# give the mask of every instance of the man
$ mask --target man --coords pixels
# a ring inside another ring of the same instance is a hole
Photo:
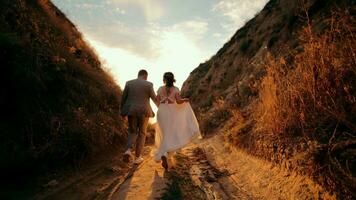
[[[122,116],[127,116],[129,124],[129,133],[127,145],[127,149],[124,155],[124,161],[128,163],[131,156],[131,151],[134,142],[136,142],[135,155],[136,157],[134,161],[135,164],[139,164],[143,162],[143,157],[142,159],[141,153],[145,143],[146,135],[146,131],[148,123],[149,118],[155,116],[150,105],[150,99],[152,99],[157,106],[157,98],[153,88],[153,84],[147,81],[148,74],[146,70],[140,70],[138,74],[138,78],[130,81],[126,82],[122,97],[121,106],[121,112]]]

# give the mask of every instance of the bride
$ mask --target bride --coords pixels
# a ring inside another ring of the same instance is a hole
[[[174,86],[175,79],[173,73],[169,72],[166,72],[163,77],[163,79],[165,86],[160,87],[157,92],[157,94],[159,105],[157,113],[157,122],[156,131],[155,142],[157,149],[154,155],[156,161],[162,161],[162,166],[166,169],[168,168],[167,153],[177,150],[185,146],[189,143],[193,141],[194,139],[201,138],[199,127],[197,120],[187,98],[181,98],[179,89]]]

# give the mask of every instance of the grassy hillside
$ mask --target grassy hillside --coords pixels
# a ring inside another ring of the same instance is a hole
[[[0,0],[0,61],[2,68],[0,76],[0,134],[0,172],[2,181],[22,182],[27,178],[39,173],[43,174],[58,168],[76,164],[81,161],[94,156],[107,149],[115,149],[124,141],[125,125],[119,114],[121,90],[107,73],[101,68],[101,64],[93,51],[85,42],[76,28],[49,0]]]
[[[356,6],[354,1],[345,0],[339,1],[331,1],[311,0],[305,1],[271,0],[264,9],[235,34],[212,58],[194,70],[183,86],[183,95],[189,96],[198,115],[202,131],[206,134],[217,132],[224,134],[226,140],[250,153],[302,174],[306,174],[330,190],[335,191],[340,199],[352,198],[356,189],[355,139],[356,135],[356,96],[355,23]]]

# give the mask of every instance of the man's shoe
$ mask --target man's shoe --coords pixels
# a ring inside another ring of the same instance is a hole
[[[134,160],[134,164],[138,164],[137,165],[142,163],[144,160],[142,157],[139,157]]]
[[[163,163],[161,163],[163,168],[167,170],[168,168],[168,164],[167,157],[166,156],[162,156],[161,158],[162,162]]]
[[[130,159],[131,155],[131,152],[132,151],[128,150],[124,153],[123,160],[124,162],[128,163]]]

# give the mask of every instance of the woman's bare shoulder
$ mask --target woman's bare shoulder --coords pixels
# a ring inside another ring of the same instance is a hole
[[[160,86],[157,91],[157,92],[161,92],[164,88],[164,86]]]

